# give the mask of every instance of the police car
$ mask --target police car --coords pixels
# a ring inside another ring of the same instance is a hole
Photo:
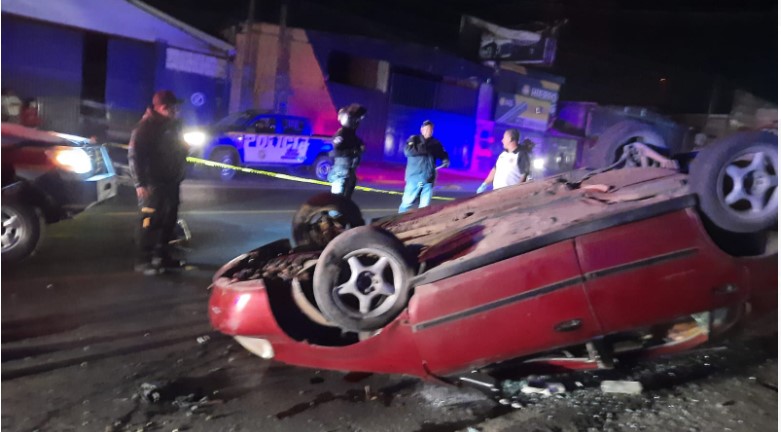
[[[312,135],[311,125],[308,119],[301,117],[264,113],[253,110],[228,115],[208,129],[193,129],[185,131],[184,138],[191,149],[190,155],[197,157],[235,166],[245,166],[286,169],[304,167],[309,168],[316,178],[326,180],[334,161],[329,154],[333,147],[330,137]],[[209,171],[222,180],[229,181],[236,177],[237,171],[225,168]]]

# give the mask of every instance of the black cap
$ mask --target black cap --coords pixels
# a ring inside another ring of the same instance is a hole
[[[434,123],[430,120],[426,120],[422,123],[421,127],[430,126],[434,127]]]
[[[154,94],[152,102],[153,106],[171,106],[178,105],[182,103],[182,101],[176,97],[174,93],[170,90],[159,90]]]

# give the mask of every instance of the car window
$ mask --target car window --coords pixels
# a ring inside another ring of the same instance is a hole
[[[252,132],[260,134],[271,134],[276,133],[276,119],[272,117],[264,117],[258,119],[253,123],[252,123],[248,129],[248,132]]]
[[[252,116],[257,115],[257,112],[238,112],[230,115],[222,119],[215,124],[216,129],[227,129],[242,128],[246,123],[246,122],[252,118]]]
[[[282,133],[287,134],[295,135],[299,135],[303,134],[304,126],[304,122],[300,119],[283,119],[282,121],[283,129]]]

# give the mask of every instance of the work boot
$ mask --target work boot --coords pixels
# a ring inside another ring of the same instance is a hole
[[[163,269],[158,265],[153,262],[149,261],[142,261],[144,262],[139,262],[135,264],[134,269],[136,272],[141,273],[146,276],[152,276],[157,275],[161,273]]]
[[[152,263],[163,271],[173,271],[182,270],[186,266],[186,262],[183,260],[177,259],[170,256],[164,256],[162,257],[153,259]]]

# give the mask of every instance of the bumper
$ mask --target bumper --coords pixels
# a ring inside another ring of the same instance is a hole
[[[275,286],[274,294],[270,296],[265,283],[260,279],[240,281],[228,277],[246,256],[242,256],[232,261],[218,271],[213,281],[208,313],[212,326],[220,332],[232,336],[247,349],[263,358],[272,358],[296,366],[344,371],[357,371],[383,373],[397,373],[427,377],[427,373],[414,342],[406,312],[376,335],[347,345],[317,345],[305,335],[294,338],[282,327],[291,325],[289,319],[275,319],[275,301],[278,314],[286,314],[283,297]]]
[[[232,282],[226,278],[219,278],[212,287],[212,294],[209,301],[209,315],[212,326],[222,333],[233,336],[262,337],[271,341],[286,342],[292,342],[276,324],[271,310],[267,292],[263,280],[256,280],[240,282]]]
[[[73,215],[82,211],[93,205],[103,202],[117,195],[118,188],[116,175],[112,173],[94,176],[83,181],[66,182],[64,185],[64,192],[63,207],[69,215]]]
[[[43,208],[48,223],[53,223],[73,216],[96,204],[116,196],[118,189],[117,176],[112,172],[96,175],[85,179],[71,173],[55,169],[47,172],[30,181],[25,183],[25,191],[20,194],[28,200],[32,200],[31,204]]]

